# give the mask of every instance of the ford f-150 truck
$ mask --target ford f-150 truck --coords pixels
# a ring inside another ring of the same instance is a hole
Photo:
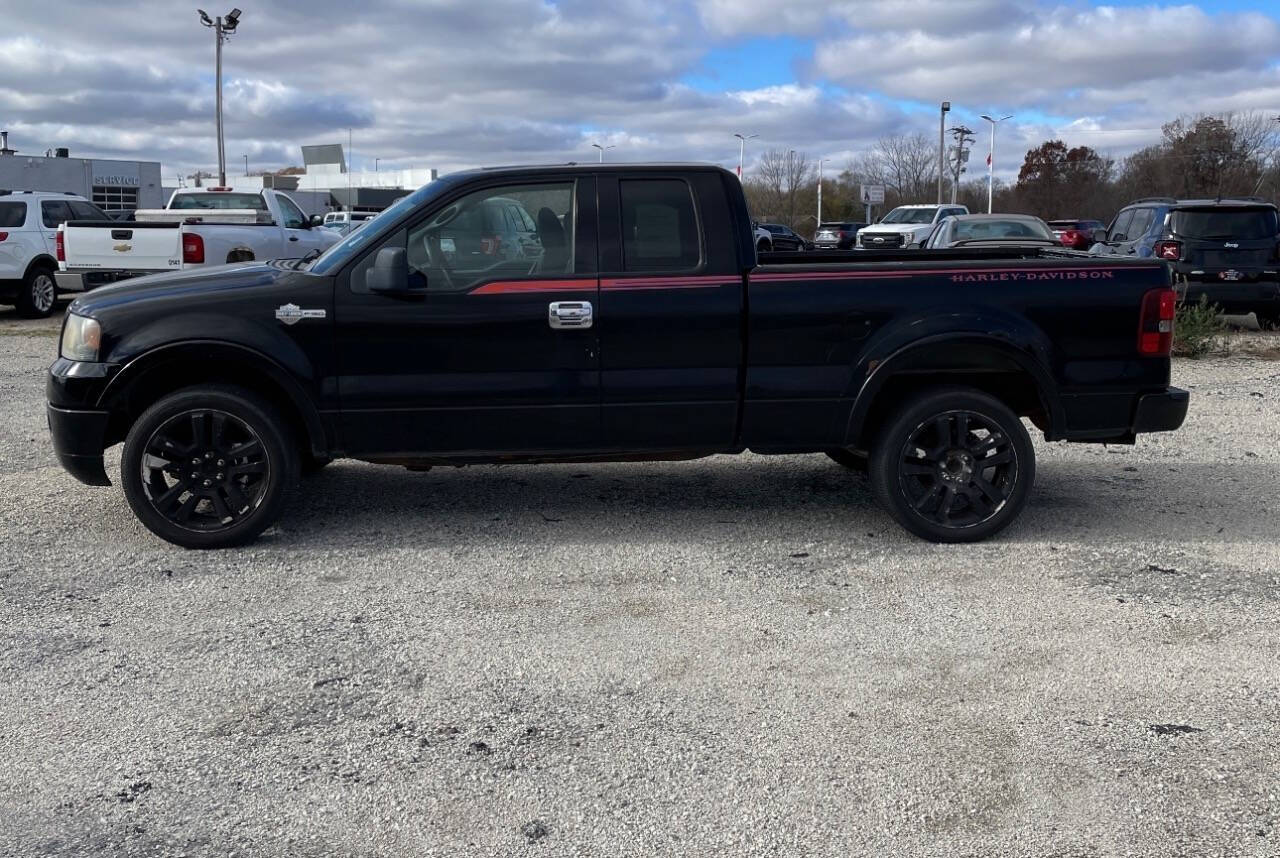
[[[149,274],[246,261],[302,257],[314,250],[323,250],[340,240],[340,236],[313,223],[287,195],[273,190],[239,191],[223,187],[177,189],[164,210],[138,210],[132,222],[71,220],[59,228],[56,240],[59,272],[55,275],[59,291],[78,292],[121,280]]]
[[[437,464],[689,459],[721,453],[826,453],[841,465],[866,469],[878,501],[904,527],[928,540],[972,542],[1010,525],[1028,501],[1036,467],[1025,417],[1048,439],[1132,444],[1139,433],[1176,429],[1184,420],[1189,395],[1169,385],[1174,295],[1164,264],[1153,260],[1105,260],[1040,249],[892,252],[863,251],[757,255],[745,200],[735,175],[712,165],[589,165],[470,171],[447,176],[409,195],[314,260],[241,266],[150,277],[98,289],[71,304],[48,380],[48,419],[57,456],[71,474],[90,485],[108,485],[103,449],[124,442],[119,475],[127,501],[147,528],[182,547],[218,547],[247,542],[276,520],[296,478],[338,456],[422,469]],[[523,212],[533,229],[494,232],[494,208]]]

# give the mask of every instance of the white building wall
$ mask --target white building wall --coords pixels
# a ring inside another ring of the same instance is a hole
[[[158,208],[164,201],[159,162],[31,156],[19,154],[0,156],[0,188],[15,190],[32,190],[76,193],[92,200],[94,186],[136,190],[139,208]]]

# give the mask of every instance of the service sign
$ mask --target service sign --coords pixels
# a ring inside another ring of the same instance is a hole
[[[117,161],[91,161],[93,181],[94,186],[121,187],[140,187],[140,171],[138,165]]]

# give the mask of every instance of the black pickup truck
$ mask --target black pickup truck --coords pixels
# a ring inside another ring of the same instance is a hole
[[[1042,250],[757,254],[741,185],[730,172],[707,165],[571,165],[470,171],[445,177],[408,196],[316,259],[238,265],[141,278],[90,292],[71,304],[48,380],[48,418],[57,455],[68,472],[89,485],[108,485],[102,451],[123,441],[120,477],[127,500],[148,529],[179,546],[206,548],[245,543],[274,522],[298,477],[338,456],[421,469],[436,464],[689,459],[723,453],[825,453],[846,467],[866,469],[878,500],[907,530],[935,541],[977,541],[1006,527],[1025,505],[1034,480],[1034,451],[1022,416],[1053,440],[1132,443],[1138,433],[1177,429],[1186,415],[1188,395],[1169,385],[1174,294],[1166,267],[1154,260],[1102,260]]]

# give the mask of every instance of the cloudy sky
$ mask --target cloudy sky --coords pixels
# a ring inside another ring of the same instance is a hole
[[[354,140],[355,164],[453,169],[478,165],[592,159],[592,141],[614,146],[610,160],[709,160],[733,166],[739,153],[733,131],[760,135],[748,147],[748,160],[767,147],[794,148],[841,166],[884,134],[920,130],[936,134],[938,101],[951,100],[954,120],[980,129],[982,112],[1016,116],[1001,133],[998,167],[1015,174],[1023,150],[1053,136],[1119,156],[1158,137],[1160,124],[1180,113],[1238,110],[1280,111],[1280,0],[1208,0],[1179,4],[1074,0],[684,0],[564,0],[309,0],[305,2],[238,0],[244,14],[224,56],[228,170],[258,169],[301,163],[299,144]],[[199,24],[194,1],[7,0],[0,35],[0,125],[22,153],[68,145],[73,155],[161,160],[166,176],[216,167],[213,116],[213,35]]]

